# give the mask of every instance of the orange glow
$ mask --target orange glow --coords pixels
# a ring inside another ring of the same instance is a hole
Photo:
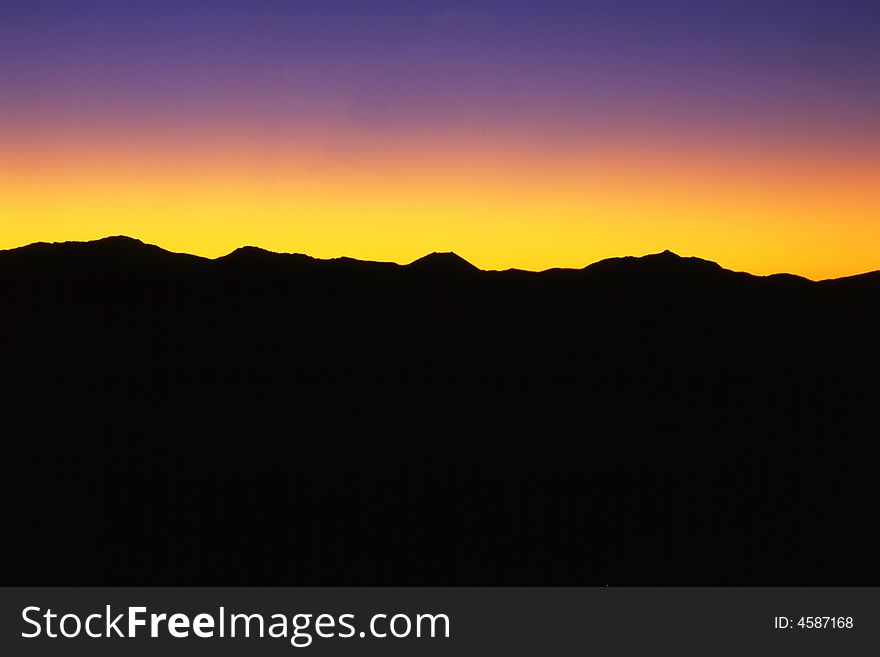
[[[622,139],[569,141],[555,138],[528,141],[513,135],[423,135],[416,139],[351,135],[303,137],[294,133],[265,142],[252,135],[235,139],[205,130],[188,135],[156,135],[135,139],[107,134],[91,141],[66,135],[4,140],[0,169],[0,249],[38,241],[86,240],[123,233],[174,250],[215,257],[247,243],[278,251],[408,262],[429,252],[453,250],[483,269],[580,267],[605,257],[670,250],[715,260],[726,267],[761,274],[785,271],[820,279],[880,269],[880,155],[791,144]]]

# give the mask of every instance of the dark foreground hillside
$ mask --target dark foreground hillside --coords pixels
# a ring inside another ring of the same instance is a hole
[[[582,270],[482,272],[450,254],[435,254],[408,266],[339,259],[330,262],[245,248],[214,261],[170,253],[124,237],[89,243],[32,246],[0,253],[0,431],[3,437],[3,584],[880,584],[878,524],[880,409],[880,274],[816,283],[788,276],[762,278],[725,271],[713,263],[669,254],[605,261]]]

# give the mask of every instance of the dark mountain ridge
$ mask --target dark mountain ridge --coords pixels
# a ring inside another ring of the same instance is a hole
[[[432,254],[407,265],[277,254],[248,246],[215,260],[173,253],[122,236],[88,243],[37,244],[0,253],[0,416],[5,450],[3,486],[6,584],[469,584],[804,584],[869,584],[880,583],[876,522],[880,381],[880,272],[816,283],[791,275],[755,276],[669,253],[606,260],[581,269],[481,271],[454,254]]]
[[[0,251],[0,264],[10,261],[20,263],[30,261],[63,263],[68,260],[83,259],[115,262],[124,265],[153,261],[217,263],[245,263],[255,265],[270,263],[318,267],[324,265],[345,265],[352,268],[381,266],[388,268],[462,273],[467,272],[533,274],[584,272],[607,275],[649,275],[722,276],[734,274],[741,278],[746,277],[808,283],[873,283],[880,279],[880,271],[816,282],[793,274],[783,273],[761,276],[724,269],[717,263],[697,257],[682,257],[668,250],[654,254],[608,258],[578,269],[554,268],[540,272],[513,269],[500,272],[481,270],[455,253],[431,253],[406,265],[387,262],[365,261],[347,257],[321,259],[299,253],[280,253],[253,246],[241,247],[226,255],[213,259],[171,251],[125,236],[114,236],[92,241],[47,243],[40,242],[21,247]]]

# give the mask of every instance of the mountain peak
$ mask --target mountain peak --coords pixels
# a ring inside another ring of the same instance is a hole
[[[123,235],[116,235],[97,239],[92,242],[93,244],[127,246],[131,247],[138,246],[148,246],[141,240]]]
[[[605,259],[588,266],[584,270],[611,273],[635,273],[670,274],[677,275],[700,272],[705,273],[711,272],[715,273],[725,271],[721,266],[714,262],[696,257],[683,257],[667,249],[659,253],[650,254],[639,257],[629,256]]]
[[[433,252],[412,262],[407,266],[420,270],[427,271],[450,272],[466,272],[479,271],[477,267],[453,252]]]
[[[93,241],[61,243],[62,247],[69,245],[75,249],[94,253],[103,258],[109,258],[113,260],[149,262],[158,259],[164,260],[171,259],[178,261],[188,260],[193,262],[202,260],[201,257],[185,253],[170,251],[157,245],[148,243],[138,239],[122,235],[117,235],[98,239]]]
[[[298,268],[302,266],[308,266],[320,261],[310,256],[296,253],[280,253],[254,246],[244,246],[236,249],[226,255],[216,258],[216,262],[227,264],[233,264],[237,266],[269,266],[276,267],[293,266]]]
[[[246,245],[235,249],[226,255],[217,259],[247,258],[251,258],[271,256],[276,254],[260,247]]]
[[[82,252],[90,253],[103,257],[111,256],[127,257],[138,256],[142,254],[169,253],[160,247],[146,243],[138,239],[122,235],[115,235],[88,241],[71,241],[46,243],[42,242],[29,245],[20,249],[48,251],[59,253]]]
[[[91,252],[120,253],[128,253],[149,250],[159,250],[159,247],[146,243],[138,239],[122,235],[109,236],[89,241],[39,242],[22,248],[33,248],[31,247],[68,250],[73,249],[84,249]]]

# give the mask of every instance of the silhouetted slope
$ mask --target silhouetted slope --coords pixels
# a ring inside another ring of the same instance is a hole
[[[479,272],[478,268],[456,254],[451,252],[443,253],[434,252],[416,260],[407,266],[411,269],[426,272],[431,272],[442,275],[469,273]]]
[[[196,256],[169,252],[157,246],[146,244],[139,240],[123,236],[116,236],[88,242],[36,243],[24,247],[0,252],[0,256],[5,263],[13,262],[23,265],[37,265],[41,267],[55,267],[72,266],[87,267],[99,264],[113,264],[126,268],[144,264],[154,268],[168,262],[183,263],[192,263],[203,259]]]
[[[667,252],[640,258],[614,258],[577,270],[482,272],[454,254],[433,254],[406,266],[272,253],[249,247],[213,260],[171,253],[124,237],[89,243],[35,245],[0,253],[0,375],[5,473],[2,477],[8,583],[316,584],[877,584],[877,407],[880,396],[880,279],[874,274],[816,283],[788,275],[757,277]]]
[[[661,253],[637,257],[630,256],[606,259],[588,266],[584,269],[592,272],[616,275],[643,275],[647,273],[654,275],[703,276],[727,273],[717,263],[694,257],[684,258],[668,250]]]

